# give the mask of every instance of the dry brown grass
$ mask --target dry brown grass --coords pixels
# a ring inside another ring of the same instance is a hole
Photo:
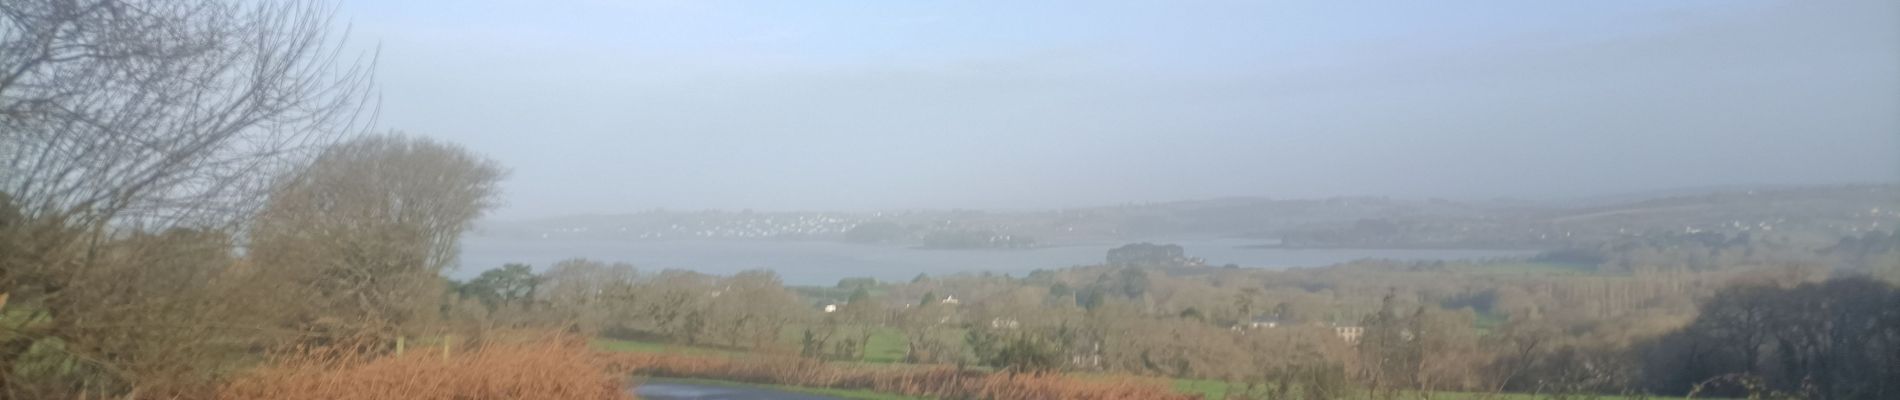
[[[546,337],[536,340],[484,344],[444,357],[441,351],[411,351],[404,355],[372,358],[328,355],[324,352],[306,352],[257,369],[226,384],[219,390],[217,398],[229,400],[278,399],[284,400],[351,399],[475,400],[498,399],[632,399],[624,374],[612,373],[607,364],[580,341],[561,337]]]
[[[494,339],[444,358],[439,348],[413,351],[401,356],[369,357],[336,355],[356,352],[304,352],[253,370],[222,386],[216,398],[227,400],[276,399],[292,400],[351,399],[485,400],[490,399],[632,399],[626,378],[635,375],[718,379],[741,382],[860,390],[943,399],[1033,400],[1048,399],[1106,400],[1166,400],[1195,398],[1172,392],[1165,380],[1127,376],[1080,378],[1058,374],[1018,374],[965,371],[939,366],[903,366],[840,364],[793,357],[733,357],[672,354],[600,353],[588,349],[583,341],[568,337],[542,335],[534,338]]]
[[[669,354],[641,354],[619,353],[603,355],[614,370],[629,374],[717,379],[753,383],[868,390],[877,392],[947,399],[1029,400],[1052,399],[1101,400],[1162,400],[1195,398],[1172,392],[1165,381],[1153,378],[1119,377],[1084,379],[1056,374],[1017,374],[962,371],[947,367],[871,366],[827,363],[813,360],[787,357],[736,358]]]

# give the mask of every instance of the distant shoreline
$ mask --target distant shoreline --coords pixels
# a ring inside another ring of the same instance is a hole
[[[972,247],[936,246],[887,242],[866,242],[842,240],[803,238],[697,238],[693,237],[667,238],[537,237],[529,235],[472,235],[481,239],[499,240],[614,242],[655,243],[682,242],[717,242],[810,243],[895,248],[911,250],[946,251],[1023,251],[1086,246],[1109,246],[1142,242],[1152,242],[1158,244],[1204,240],[1209,238],[1102,240],[1042,243],[1021,247]],[[1343,244],[1334,245],[1320,244],[1308,244],[1290,245],[1272,242],[1231,246],[1242,249],[1306,250],[1498,250],[1539,252],[1553,250],[1548,247],[1493,245],[1430,244],[1405,244],[1371,245]],[[1242,238],[1229,237],[1221,238],[1216,236],[1215,240],[1247,240]],[[1260,239],[1267,242],[1273,239]]]
[[[1273,244],[1257,244],[1253,245],[1236,246],[1239,248],[1252,249],[1301,250],[1472,250],[1540,252],[1552,250],[1549,248],[1523,246],[1479,245],[1436,245],[1414,244],[1399,244],[1372,246],[1362,245],[1295,245]]]

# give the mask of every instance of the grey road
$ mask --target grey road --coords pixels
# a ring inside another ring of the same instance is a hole
[[[779,391],[769,389],[710,385],[660,381],[640,385],[633,390],[641,399],[650,400],[839,400],[834,397]]]

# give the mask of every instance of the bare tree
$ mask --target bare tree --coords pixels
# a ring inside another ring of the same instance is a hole
[[[632,291],[637,282],[638,272],[632,265],[624,263],[610,264],[579,258],[557,262],[542,275],[544,282],[539,293],[541,300],[549,304],[547,312],[587,334],[595,334],[612,327],[619,327],[613,316],[632,311],[630,306]]]
[[[685,344],[697,344],[706,328],[706,310],[714,283],[712,277],[686,270],[668,269],[662,271],[640,286],[638,315],[652,332]]]
[[[802,313],[806,312],[795,294],[783,287],[779,277],[775,273],[765,270],[748,270],[720,280],[708,303],[709,320],[719,334],[725,336],[729,344],[736,347],[745,346],[757,349],[769,347],[776,343],[783,328]]]
[[[255,330],[222,312],[230,301],[217,301],[221,279],[239,266],[225,253],[240,239],[238,226],[277,171],[307,151],[367,124],[362,112],[369,87],[369,59],[345,60],[329,30],[331,12],[324,4],[299,1],[159,0],[11,0],[0,3],[0,191],[10,202],[7,221],[1,221],[0,289],[32,323],[0,327],[0,398],[58,396],[41,390],[135,391],[208,376],[202,365],[165,357],[202,351],[205,343],[243,344],[242,334]],[[27,377],[25,366],[59,362],[89,373]]]
[[[493,206],[503,172],[497,164],[460,147],[423,138],[391,134],[362,137],[324,150],[307,169],[289,176],[280,190],[273,194],[252,230],[252,258],[264,272],[262,278],[292,282],[295,307],[294,323],[322,339],[385,339],[417,319],[435,315],[428,311],[442,292],[440,274],[453,265],[459,238],[476,218]]]
[[[0,160],[0,191],[9,192],[27,217],[65,215],[78,225],[105,223],[133,212],[148,222],[178,223],[232,220],[230,211],[254,195],[270,176],[257,172],[283,166],[286,157],[325,143],[363,123],[361,111],[369,81],[367,63],[340,64],[341,53],[329,34],[330,14],[325,5],[308,2],[236,2],[225,0],[18,0],[0,4]]]
[[[906,361],[914,363],[941,363],[958,361],[961,355],[960,343],[954,336],[946,338],[945,331],[952,331],[952,323],[958,307],[956,305],[942,304],[942,299],[933,294],[924,296],[918,304],[906,308],[891,321],[905,334],[907,344]],[[1016,321],[998,319],[998,323]]]

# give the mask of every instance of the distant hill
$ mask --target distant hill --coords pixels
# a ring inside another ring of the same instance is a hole
[[[1521,202],[1465,202],[1436,199],[1399,199],[1369,196],[1316,199],[1275,199],[1244,197],[1028,211],[918,210],[867,212],[654,211],[630,214],[574,216],[527,221],[484,223],[479,235],[542,239],[695,240],[814,240],[955,247],[1016,247],[1193,237],[1247,237],[1278,246],[1395,248],[1418,247],[1475,248],[1551,248],[1656,232],[1752,232],[1800,240],[1828,241],[1867,230],[1900,226],[1900,185],[1836,185],[1785,187],[1733,187],[1675,192],[1670,195],[1627,200],[1553,203]]]

